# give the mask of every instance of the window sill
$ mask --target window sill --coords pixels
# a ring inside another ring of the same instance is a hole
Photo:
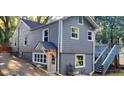
[[[71,37],[71,39],[78,40],[79,40],[79,38],[75,38]]]
[[[75,68],[84,68],[86,66],[75,66]]]

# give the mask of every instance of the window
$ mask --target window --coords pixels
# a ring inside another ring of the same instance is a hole
[[[24,44],[26,47],[27,43],[27,38],[28,40],[27,35],[24,40]]]
[[[85,55],[83,54],[76,54],[75,57],[75,67],[78,67],[76,68],[80,67],[84,67],[85,65]]]
[[[92,31],[88,31],[88,39],[89,41],[93,41],[93,32]]]
[[[48,29],[45,29],[43,32],[43,41],[48,42],[49,36]]]
[[[15,37],[13,44],[13,46],[16,46],[17,45],[16,41],[17,39]]]
[[[16,46],[16,42],[15,40],[14,46]]]
[[[78,17],[78,22],[79,24],[83,24],[83,17],[81,16]]]
[[[46,54],[38,53],[33,53],[33,62],[42,64],[46,65],[47,61],[47,57]]]
[[[76,27],[72,27],[71,30],[71,38],[74,39],[79,39],[79,29]]]

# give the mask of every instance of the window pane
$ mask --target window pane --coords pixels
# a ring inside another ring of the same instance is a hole
[[[75,37],[75,33],[72,33],[72,37]]]
[[[48,37],[44,37],[44,41],[48,42],[46,41],[48,41]]]
[[[44,63],[46,63],[46,59],[44,59]]]
[[[92,35],[92,32],[88,32],[88,35]]]
[[[83,56],[77,56],[78,61],[79,60],[83,60]]]
[[[38,57],[37,61],[39,62],[40,61]]]
[[[27,45],[27,41],[25,41],[25,45]]]
[[[92,37],[90,36],[87,37],[89,38],[87,39],[92,40]]]
[[[35,53],[34,55],[35,59],[37,55]]]
[[[40,57],[38,53],[37,58],[39,58]]]
[[[78,29],[73,27],[72,29],[72,33],[78,33]]]
[[[15,45],[16,47],[16,43],[15,41]]]
[[[41,57],[42,59],[42,54]]]
[[[42,63],[42,59],[40,59],[41,64]]]
[[[80,66],[83,66],[83,61],[79,61]]]
[[[44,55],[44,59],[46,59],[46,55]]]
[[[44,36],[48,36],[48,31],[47,29],[44,33]]]
[[[77,38],[78,38],[78,35],[74,33],[72,33],[72,37]]]

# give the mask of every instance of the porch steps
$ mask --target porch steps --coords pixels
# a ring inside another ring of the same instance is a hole
[[[106,74],[107,71],[113,61],[116,55],[117,56],[119,53],[119,46],[115,45],[111,48],[107,47],[109,48],[105,50],[104,53],[101,54],[100,57],[98,57],[97,61],[96,59],[95,68],[95,72],[97,73]],[[107,55],[104,54],[108,53],[107,54]],[[104,57],[103,58],[103,56],[104,56]]]

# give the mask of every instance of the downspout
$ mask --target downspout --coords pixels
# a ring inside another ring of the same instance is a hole
[[[20,46],[19,48],[20,43],[19,45],[20,33],[20,27],[18,27],[18,57],[19,55]]]
[[[93,33],[93,71],[89,74],[92,76],[95,71],[95,44],[96,46],[95,39],[95,30]]]
[[[62,28],[61,30],[62,26],[62,20],[59,20],[59,24],[58,29],[59,29],[58,34],[58,55],[57,53],[58,57],[57,70],[57,74],[60,75],[62,75],[58,72],[60,71],[59,65],[60,67],[60,56],[61,44],[61,37],[62,35],[61,34],[62,30],[61,32]]]

